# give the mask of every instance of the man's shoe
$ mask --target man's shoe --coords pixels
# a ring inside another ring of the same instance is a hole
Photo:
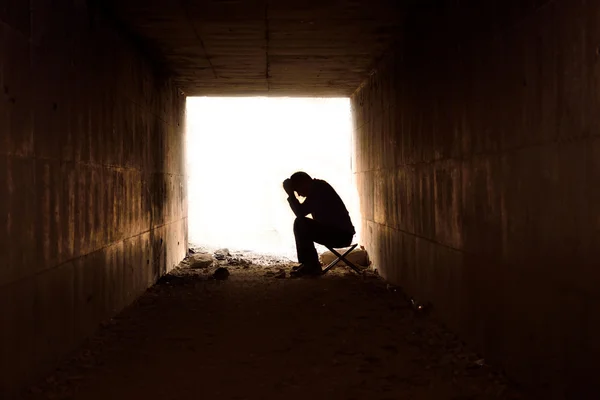
[[[292,268],[291,276],[297,277],[300,276],[312,276],[321,275],[322,273],[322,269],[320,264],[311,265],[309,264],[301,264],[300,266]]]
[[[311,276],[319,276],[323,274],[322,268],[320,264],[317,264],[317,265],[309,267],[305,270],[304,275]]]
[[[299,266],[292,267],[292,271],[290,272],[290,276],[293,277],[299,277],[303,275],[306,269],[306,267],[304,264],[300,264]]]
[[[310,264],[305,264],[303,263],[297,266],[292,267],[292,271],[294,272],[302,270],[306,268],[310,268],[311,267]]]

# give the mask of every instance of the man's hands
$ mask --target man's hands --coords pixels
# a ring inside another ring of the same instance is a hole
[[[286,179],[283,183],[283,187],[286,193],[290,196],[294,196],[294,190],[292,187],[292,183],[290,179]]]

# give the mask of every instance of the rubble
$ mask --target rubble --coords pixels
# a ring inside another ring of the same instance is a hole
[[[213,259],[211,255],[204,253],[194,254],[189,256],[188,263],[190,268],[195,269],[202,269],[210,267],[213,263]]]
[[[220,260],[224,260],[228,257],[231,257],[231,255],[228,248],[222,248],[222,249],[216,250],[214,253],[214,255],[215,259]]]

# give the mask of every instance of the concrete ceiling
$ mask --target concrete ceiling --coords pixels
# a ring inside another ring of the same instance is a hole
[[[349,96],[368,75],[374,64],[398,34],[401,19],[400,0],[308,0],[302,1],[278,0],[114,0],[112,6],[117,16],[137,35],[156,48],[174,74],[177,83],[188,96],[241,95],[302,96]]]

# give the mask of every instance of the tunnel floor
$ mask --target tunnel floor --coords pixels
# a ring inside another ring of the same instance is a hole
[[[317,278],[277,279],[263,266],[233,268],[227,281],[211,280],[206,272],[182,268],[177,269],[144,294],[138,301],[106,324],[54,373],[27,391],[24,398],[41,399],[193,399],[413,399],[521,399],[525,397],[500,374],[473,354],[454,336],[435,322],[434,315],[417,314],[401,295],[373,274],[355,275],[338,268],[326,276]]]

